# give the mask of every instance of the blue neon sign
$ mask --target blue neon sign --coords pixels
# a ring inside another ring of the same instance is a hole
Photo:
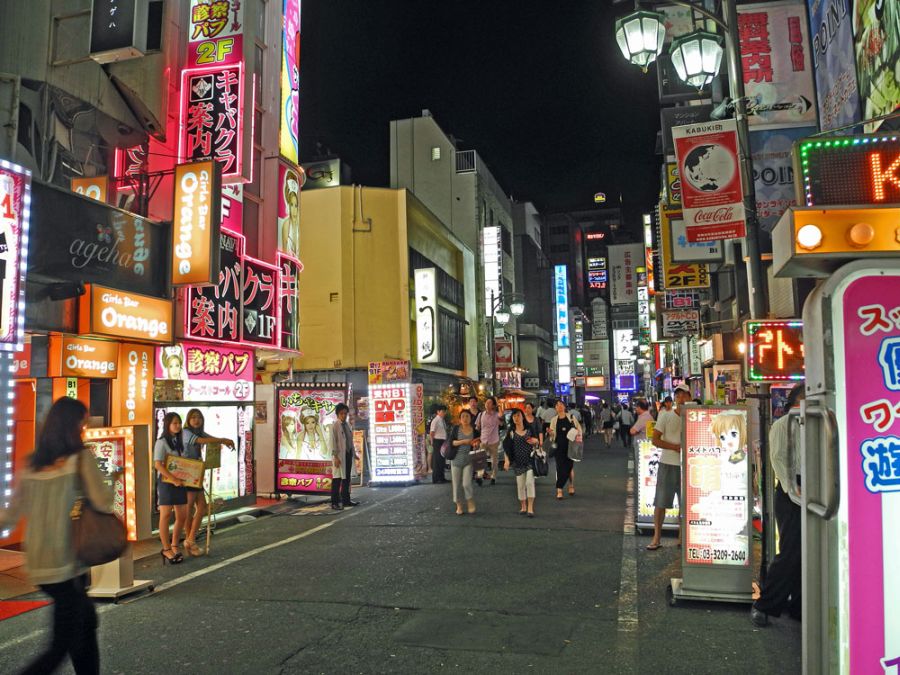
[[[570,347],[569,320],[567,278],[567,265],[555,265],[555,292],[557,335],[557,347],[565,348]]]

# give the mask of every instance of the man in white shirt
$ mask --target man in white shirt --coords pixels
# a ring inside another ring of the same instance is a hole
[[[652,541],[646,548],[651,551],[659,549],[662,527],[666,510],[673,507],[676,494],[681,507],[681,456],[682,416],[685,404],[691,400],[691,390],[682,383],[676,387],[674,393],[677,406],[673,411],[662,410],[660,413],[653,432],[653,444],[662,450],[658,471],[654,504],[654,533]]]
[[[445,418],[447,408],[443,404],[437,407],[435,418],[431,422],[429,435],[431,440],[432,448],[429,454],[432,465],[432,483],[444,483],[448,482],[445,477],[445,460],[441,452],[441,448],[448,435],[447,426]]]

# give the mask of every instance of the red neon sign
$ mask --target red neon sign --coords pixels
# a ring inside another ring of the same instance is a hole
[[[801,320],[762,320],[746,322],[744,327],[745,339],[745,367],[746,377],[749,382],[780,382],[801,381],[805,378],[803,332],[803,325]]]

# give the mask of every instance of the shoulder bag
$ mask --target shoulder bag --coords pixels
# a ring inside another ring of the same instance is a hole
[[[107,563],[119,558],[127,548],[127,537],[124,525],[114,514],[101,512],[94,508],[85,494],[76,499],[70,514],[72,525],[72,542],[76,557],[84,566],[94,566]],[[78,456],[78,475],[84,491],[81,475],[81,454]]]
[[[567,434],[567,438],[569,439],[567,456],[573,461],[579,462],[583,460],[583,439],[581,433],[574,424]]]
[[[534,474],[537,477],[547,476],[549,472],[549,467],[547,459],[547,455],[542,449],[536,449],[532,451],[531,459],[532,457],[532,466]]]
[[[459,427],[453,426],[447,438],[443,443],[440,451],[445,460],[449,461],[455,459],[458,451],[458,447],[453,445],[453,441],[456,440],[458,428]]]

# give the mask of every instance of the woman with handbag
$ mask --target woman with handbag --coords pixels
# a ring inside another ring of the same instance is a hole
[[[460,413],[459,422],[451,434],[452,446],[457,447],[457,454],[450,460],[453,501],[456,505],[456,515],[464,515],[463,498],[465,498],[468,512],[475,513],[475,503],[473,498],[472,477],[472,460],[470,452],[478,447],[479,443],[473,423],[473,418],[470,410],[463,408]]]
[[[64,397],[56,401],[49,410],[28,467],[21,477],[9,510],[0,510],[0,523],[8,528],[14,526],[21,515],[27,519],[25,546],[29,580],[53,599],[53,633],[50,646],[22,672],[32,674],[53,672],[69,655],[76,673],[99,673],[99,652],[96,633],[97,619],[93,604],[87,595],[83,577],[88,571],[76,554],[71,513],[79,495],[86,497],[95,512],[113,513],[113,495],[106,485],[92,453],[83,443],[82,434],[87,422],[88,412],[84,404],[75,399]]]
[[[568,488],[568,495],[575,496],[574,475],[574,461],[568,457],[569,443],[569,431],[576,428],[578,434],[582,432],[581,426],[566,410],[566,403],[560,399],[556,405],[557,415],[551,422],[548,429],[555,448],[554,455],[556,463],[556,497],[558,501],[563,499],[563,490],[571,478],[571,483]]]
[[[526,515],[530,518],[534,518],[535,482],[532,455],[539,447],[540,440],[533,434],[533,430],[530,425],[526,425],[525,416],[522,410],[514,409],[511,418],[511,428],[507,435],[508,442],[505,446],[510,449],[505,453],[505,470],[509,470],[512,465],[516,477],[517,491],[520,507],[520,515]]]
[[[182,436],[182,420],[179,414],[171,412],[164,416],[162,427],[162,434],[156,442],[153,455],[154,465],[157,472],[157,503],[159,510],[159,536],[163,547],[161,553],[163,564],[177,564],[183,562],[183,556],[178,549],[180,535],[187,518],[187,492],[182,481],[173,475],[166,466],[167,455],[185,456],[185,449]],[[170,539],[169,537],[169,521],[174,510],[175,521]]]

